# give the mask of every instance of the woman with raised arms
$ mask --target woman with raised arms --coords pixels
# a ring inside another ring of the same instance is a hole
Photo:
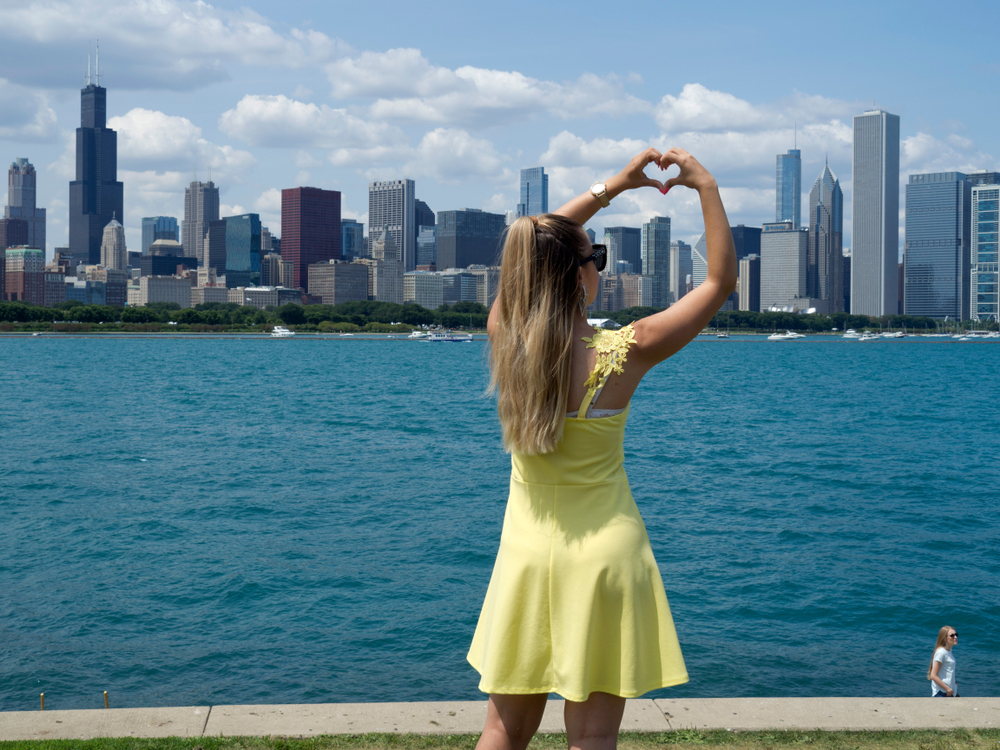
[[[503,252],[499,291],[489,317],[492,386],[496,393],[505,448],[513,455],[510,489],[498,555],[467,659],[481,675],[480,689],[490,694],[486,724],[476,750],[523,750],[539,726],[549,692],[564,696],[569,747],[583,749],[615,747],[626,700],[688,679],[658,568],[623,467],[623,435],[631,398],[646,372],[694,339],[735,288],[737,269],[731,232],[715,178],[692,156],[677,147],[662,153],[651,148],[633,158],[620,173],[568,202],[553,214],[520,218],[509,228]],[[664,194],[677,185],[699,192],[705,225],[708,267],[705,282],[667,309],[615,331],[593,329],[585,312],[597,295],[599,274],[606,262],[606,247],[592,246],[582,226],[613,199],[627,190],[654,187]],[[643,169],[652,164],[664,169],[677,165],[679,173],[664,183],[646,176]]]

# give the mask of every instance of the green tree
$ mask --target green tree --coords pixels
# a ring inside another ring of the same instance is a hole
[[[281,306],[276,311],[277,315],[286,325],[301,324],[305,323],[307,319],[303,306],[298,304],[289,303]]]

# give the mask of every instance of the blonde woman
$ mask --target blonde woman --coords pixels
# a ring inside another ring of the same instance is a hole
[[[715,179],[695,158],[679,148],[662,153],[650,148],[632,159],[619,174],[570,201],[553,214],[518,219],[509,229],[504,249],[499,292],[488,321],[491,349],[491,370],[505,447],[513,455],[510,491],[498,555],[468,658],[481,675],[480,689],[489,694],[488,716],[477,750],[523,750],[538,728],[549,692],[565,696],[565,720],[570,748],[615,748],[626,699],[688,680],[659,571],[623,468],[623,437],[630,399],[646,372],[693,340],[735,288],[737,267],[731,232]],[[698,191],[705,223],[708,267],[705,282],[668,309],[616,331],[596,330],[587,323],[586,308],[596,297],[607,249],[591,245],[582,227],[602,207],[624,191],[654,186],[665,193],[676,185]],[[647,166],[678,167],[680,173],[662,183],[643,174]]]
[[[957,697],[956,662],[951,652],[953,648],[957,643],[958,635],[954,628],[945,626],[940,629],[932,659],[928,670],[927,677],[932,683],[932,697]]]

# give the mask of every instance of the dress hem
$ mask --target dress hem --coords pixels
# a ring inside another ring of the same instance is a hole
[[[689,682],[689,676],[686,672],[682,677],[659,681],[637,691],[622,691],[618,689],[609,689],[599,686],[593,688],[584,696],[578,693],[571,695],[556,686],[543,687],[491,688],[484,686],[482,680],[477,688],[485,694],[511,695],[530,695],[555,693],[567,700],[574,702],[585,702],[593,692],[600,692],[628,699],[635,699],[654,690],[675,686]],[[471,661],[467,659],[468,663],[482,676],[481,669]]]

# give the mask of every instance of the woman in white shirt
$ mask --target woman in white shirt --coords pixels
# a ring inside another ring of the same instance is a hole
[[[957,697],[957,691],[955,659],[951,652],[953,647],[957,642],[958,634],[951,626],[945,626],[940,629],[927,677],[932,683],[932,697]]]

